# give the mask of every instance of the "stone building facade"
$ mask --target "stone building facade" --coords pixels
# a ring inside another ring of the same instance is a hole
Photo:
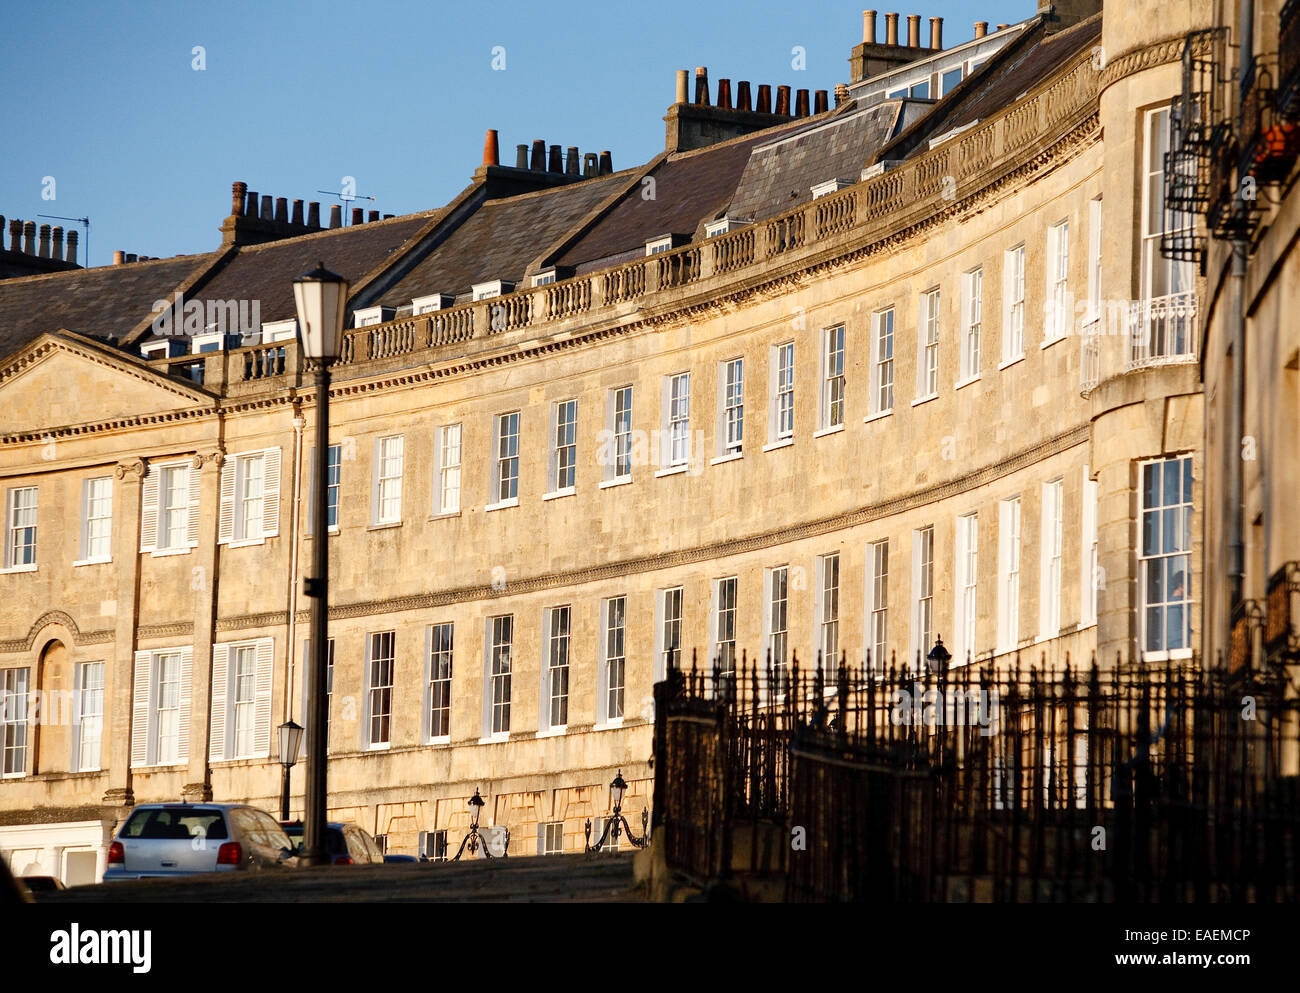
[[[1185,40],[1205,5],[1179,0],[1159,5],[1046,4],[1025,22],[978,35],[978,58],[948,56],[933,25],[928,49],[868,33],[836,98],[763,86],[679,74],[662,155],[618,172],[608,158],[535,142],[502,166],[494,131],[471,184],[445,207],[395,218],[331,217],[235,186],[221,246],[210,254],[0,280],[0,475],[7,499],[0,585],[0,675],[11,698],[67,702],[64,720],[6,716],[0,845],[20,873],[33,866],[83,880],[131,803],[184,798],[279,804],[275,725],[302,717],[310,530],[314,391],[295,339],[291,279],[322,261],[351,281],[349,332],[331,389],[330,809],[408,852],[459,843],[475,788],[488,800],[484,819],[511,829],[511,853],[582,850],[584,822],[608,813],[608,782],[622,770],[633,825],[651,798],[652,687],[669,666],[755,655],[916,666],[940,636],[959,664],[1176,662],[1200,644],[1211,557],[1201,556],[1206,474],[1200,365],[1206,277],[1159,254],[1161,173]],[[903,68],[935,89],[893,94],[866,73],[899,78]]]

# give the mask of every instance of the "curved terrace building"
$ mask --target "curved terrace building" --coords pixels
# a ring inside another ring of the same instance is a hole
[[[85,269],[10,245],[0,307],[0,474],[6,510],[0,592],[0,681],[11,697],[40,698],[41,719],[5,712],[0,846],[20,873],[35,865],[78,882],[102,873],[106,839],[131,803],[182,798],[279,804],[275,725],[303,717],[309,602],[301,593],[314,541],[330,550],[330,813],[384,836],[391,851],[455,852],[477,787],[488,801],[483,820],[510,828],[512,854],[582,850],[585,820],[607,814],[609,781],[622,770],[633,825],[651,798],[652,685],[673,665],[760,655],[915,665],[941,636],[954,662],[1178,660],[1201,646],[1204,421],[1199,353],[1205,282],[1196,263],[1166,258],[1165,160],[1186,37],[1210,6],[1189,0],[1108,5],[1070,0],[946,50],[936,22],[928,40],[877,34],[874,11],[835,95],[679,74],[662,155],[616,172],[609,157],[535,141],[503,165],[493,131],[471,184],[447,206],[411,215],[345,219],[236,187],[214,253]],[[345,352],[333,372],[329,452],[313,436],[315,393],[297,342],[291,281],[321,261],[351,281]],[[310,534],[310,506],[326,499],[330,533]],[[329,492],[312,493],[312,465],[329,459]]]

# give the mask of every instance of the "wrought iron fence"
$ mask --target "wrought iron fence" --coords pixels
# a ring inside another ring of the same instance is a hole
[[[792,901],[1098,902],[1292,901],[1300,897],[1300,702],[1283,669],[1237,673],[1196,663],[1070,667],[967,666],[940,673],[840,665],[833,675],[791,664],[785,673],[743,659],[734,673],[674,670],[656,689],[656,837],[664,841],[669,867],[699,884],[740,884],[760,867],[732,854],[732,837],[761,823],[788,846],[784,893]]]

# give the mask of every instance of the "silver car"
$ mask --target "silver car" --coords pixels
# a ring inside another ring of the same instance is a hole
[[[173,876],[201,873],[297,867],[298,861],[291,842],[275,819],[261,809],[239,804],[172,804],[141,804],[132,811],[110,845],[104,881]]]

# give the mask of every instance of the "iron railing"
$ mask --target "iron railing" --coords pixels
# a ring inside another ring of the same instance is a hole
[[[731,841],[764,823],[789,851],[781,870],[786,898],[793,901],[1054,902],[1294,901],[1300,898],[1300,705],[1280,670],[1231,672],[1195,662],[1072,668],[1068,661],[1060,667],[970,665],[941,673],[840,666],[832,680],[792,664],[782,681],[772,668],[741,662],[734,677],[676,669],[656,689],[656,841],[665,843],[669,868],[700,883],[748,892],[756,866],[731,850]]]
[[[1126,371],[1160,365],[1177,364],[1195,361],[1197,356],[1198,333],[1196,296],[1193,291],[1134,301],[1130,313],[1131,342]]]
[[[1286,0],[1281,9],[1279,19],[1278,77],[1277,106],[1280,116],[1287,121],[1300,121],[1300,0]]]

